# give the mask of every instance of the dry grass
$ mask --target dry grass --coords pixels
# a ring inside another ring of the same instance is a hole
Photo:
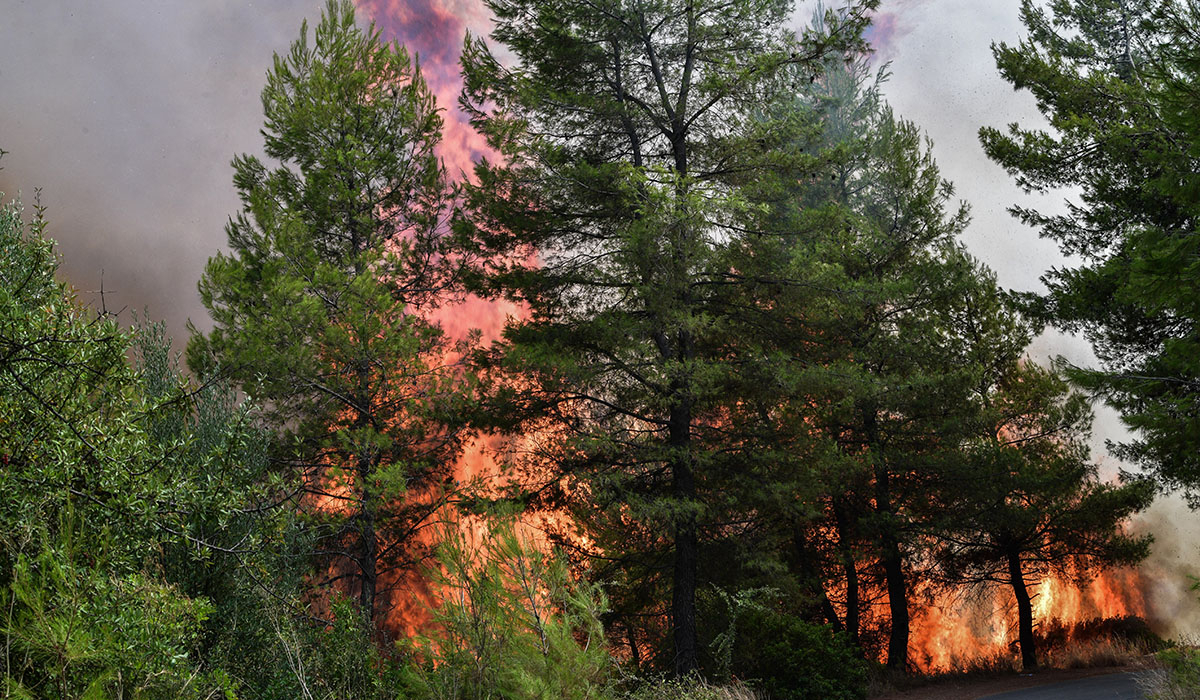
[[[1185,687],[1174,681],[1166,669],[1153,669],[1138,676],[1138,684],[1145,697],[1151,700],[1196,700],[1196,689]]]
[[[738,682],[727,685],[715,685],[703,680],[666,680],[643,686],[629,696],[629,700],[765,700],[765,696],[746,684]]]
[[[1128,666],[1138,663],[1153,651],[1147,642],[1107,638],[1067,644],[1048,653],[1042,662],[1048,667],[1066,669]]]
[[[717,698],[720,700],[766,700],[764,695],[744,684],[738,683],[739,684],[724,686],[717,688]]]

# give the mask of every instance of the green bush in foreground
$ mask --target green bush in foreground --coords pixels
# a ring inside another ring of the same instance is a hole
[[[436,633],[411,644],[412,657],[405,697],[439,700],[481,700],[498,697],[513,700],[600,700],[612,697],[611,682],[615,666],[606,645],[599,617],[607,610],[607,600],[597,585],[572,579],[562,558],[543,552],[518,534],[517,526],[502,521],[489,527],[473,544],[458,530],[451,530],[439,549],[440,571],[434,576],[444,601],[435,612]]]
[[[866,697],[867,671],[866,665],[843,635],[833,633],[829,628],[809,623],[799,618],[769,610],[754,610],[746,617],[734,655],[733,669],[738,676],[752,680],[774,700],[860,700]]]
[[[1140,682],[1149,700],[1189,700],[1200,696],[1200,649],[1180,647],[1163,650],[1155,656],[1162,664],[1162,668],[1149,674]]]

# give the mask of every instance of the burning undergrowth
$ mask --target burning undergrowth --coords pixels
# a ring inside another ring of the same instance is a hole
[[[1105,572],[1082,584],[1067,578],[1049,577],[1030,588],[1034,598],[1034,637],[1040,666],[1058,668],[1123,665],[1164,647],[1165,624],[1155,619],[1147,595],[1148,585],[1143,573],[1133,568]],[[1021,662],[1015,606],[1011,592],[992,586],[978,586],[925,599],[930,601],[914,615],[911,658],[915,670],[928,676],[978,671],[1010,671],[1020,669]]]

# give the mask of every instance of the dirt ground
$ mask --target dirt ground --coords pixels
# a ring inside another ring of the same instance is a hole
[[[870,695],[871,700],[973,700],[988,695],[1086,677],[1145,669],[1145,665],[1114,666],[1078,669],[1042,669],[1035,672],[1000,676],[965,676],[954,678],[943,678],[931,681],[926,685],[909,689]]]

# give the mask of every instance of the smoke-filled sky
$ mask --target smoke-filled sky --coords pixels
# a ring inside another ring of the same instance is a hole
[[[260,150],[260,92],[273,52],[285,52],[305,16],[316,23],[323,0],[163,0],[151,3],[140,0],[5,0],[0,19],[0,149],[11,151],[0,163],[0,191],[30,200],[40,186],[50,221],[50,234],[59,241],[66,275],[90,299],[103,283],[107,308],[142,311],[167,321],[171,334],[182,340],[188,318],[204,329],[208,319],[195,291],[205,260],[224,245],[223,222],[238,208],[229,163],[234,154]],[[944,173],[973,208],[975,219],[965,238],[973,252],[996,270],[1003,286],[1033,290],[1044,267],[1059,259],[1056,249],[1007,215],[1006,206],[1026,199],[998,167],[984,159],[975,134],[981,125],[1035,120],[1038,116],[1028,95],[1014,92],[997,76],[989,49],[991,41],[1016,41],[1020,34],[1016,0],[885,0],[871,32],[880,60],[892,61],[886,93],[900,115],[918,122],[930,135]],[[465,31],[486,34],[489,18],[480,0],[358,0],[362,13],[375,19],[385,36],[401,39],[420,55],[423,71],[447,112],[444,154],[452,172],[466,169],[482,149],[481,139],[456,117],[457,58]],[[1090,359],[1086,344],[1057,336],[1032,348],[1038,358],[1061,352],[1082,363]],[[809,19],[814,0],[801,0],[796,26]],[[1099,432],[1116,428],[1109,416]]]
[[[59,241],[64,273],[90,300],[103,283],[108,309],[147,310],[151,318],[166,319],[170,333],[182,340],[186,320],[209,326],[195,289],[206,259],[224,246],[223,222],[238,208],[229,163],[235,153],[260,151],[261,89],[273,52],[285,52],[305,17],[317,21],[322,0],[88,0],[4,0],[0,20],[0,147],[11,152],[0,163],[0,191],[32,201],[34,189],[41,187],[53,237]],[[1043,269],[1062,260],[1055,247],[1008,216],[1006,206],[1030,200],[982,152],[976,136],[979,126],[1034,122],[1039,118],[1029,95],[1015,92],[996,75],[989,44],[1019,39],[1018,0],[885,0],[871,33],[880,60],[892,61],[886,94],[898,114],[916,122],[928,132],[944,174],[973,209],[974,221],[965,238],[970,249],[996,271],[1002,286],[1036,290]],[[482,141],[456,118],[457,57],[465,30],[486,34],[489,19],[479,0],[358,0],[387,36],[401,39],[420,54],[425,74],[448,113],[444,155],[452,172],[468,168]],[[1092,354],[1081,340],[1052,335],[1041,338],[1030,351],[1039,360],[1060,353],[1079,363],[1089,362]],[[1095,444],[1122,433],[1112,412],[1100,412]],[[1164,545],[1160,558],[1167,569],[1196,553]],[[1180,521],[1160,507],[1152,519],[1174,521],[1165,530],[1178,529]],[[807,20],[814,0],[806,0],[797,12],[797,25]],[[1062,195],[1042,203],[1053,207]]]
[[[273,52],[287,50],[305,16],[316,22],[322,0],[92,1],[8,0],[0,22],[0,147],[11,152],[0,163],[0,191],[30,199],[39,186],[49,215],[51,235],[60,242],[65,274],[85,293],[104,287],[109,308],[147,309],[152,317],[165,318],[174,334],[181,337],[185,319],[207,323],[194,288],[206,258],[224,245],[223,222],[238,207],[228,162],[237,153],[259,151],[261,116],[259,94]],[[893,62],[887,93],[899,113],[918,122],[931,134],[943,170],[973,207],[977,218],[967,238],[973,250],[997,270],[1004,285],[1032,289],[1045,263],[1055,258],[1054,248],[1007,217],[1004,207],[1021,197],[1002,172],[983,158],[974,133],[981,126],[1037,116],[1028,98],[1013,93],[995,74],[988,47],[992,40],[1013,41],[1019,34],[1016,0],[896,0],[885,2],[872,33],[881,57]],[[452,171],[468,168],[482,141],[456,117],[457,57],[465,30],[486,33],[488,17],[479,0],[359,0],[360,8],[377,22],[386,36],[399,38],[419,53],[426,76],[448,111],[445,156]],[[798,23],[810,15],[801,8]]]

